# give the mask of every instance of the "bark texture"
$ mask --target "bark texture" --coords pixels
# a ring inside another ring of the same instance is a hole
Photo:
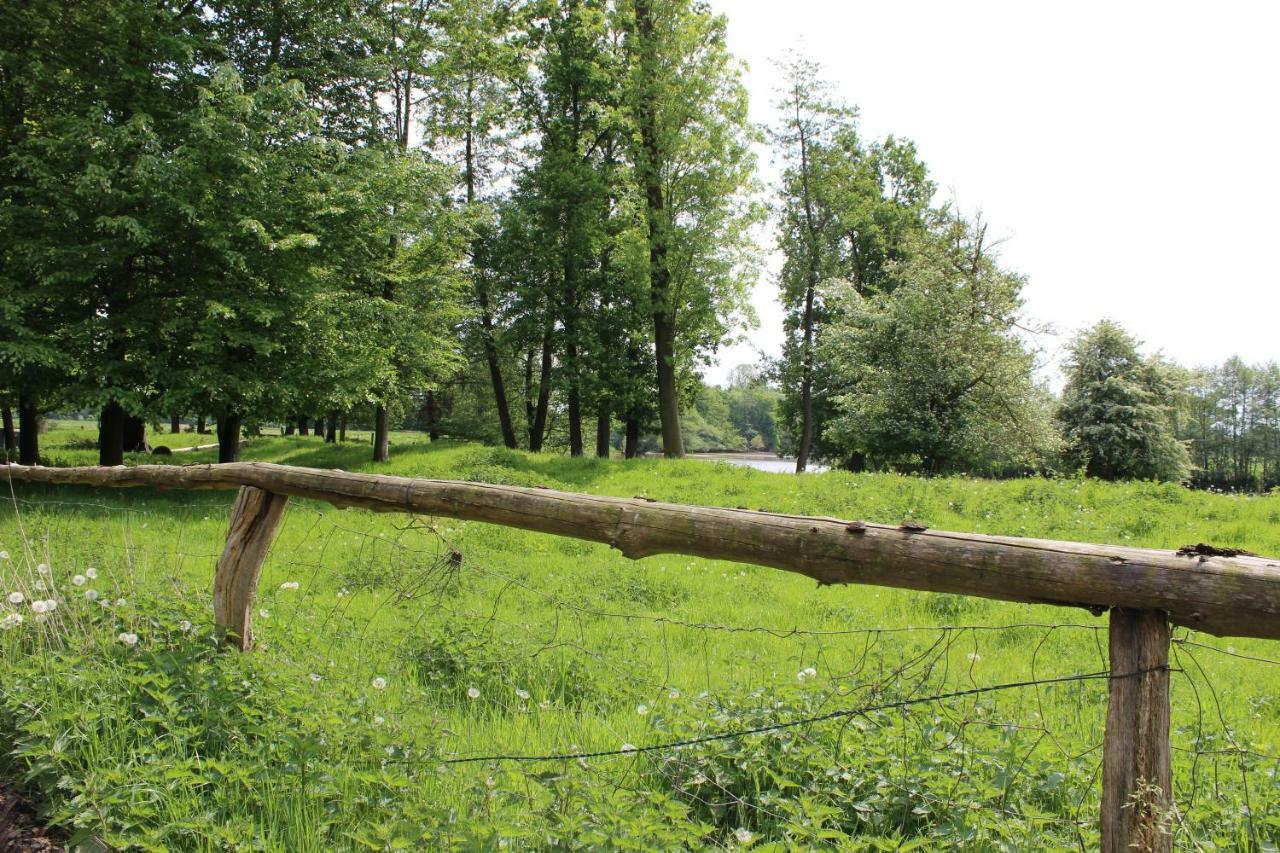
[[[246,652],[253,646],[252,617],[255,596],[261,569],[282,516],[287,497],[251,487],[242,487],[232,513],[227,540],[216,570],[213,594],[216,626],[223,635],[226,643]]]
[[[855,583],[979,596],[993,599],[1101,609],[1113,607],[1165,611],[1173,623],[1219,635],[1280,639],[1280,560],[1248,556],[1229,557],[1125,547],[935,531],[824,518],[670,504],[532,488],[367,474],[249,462],[225,465],[50,468],[15,466],[0,467],[0,476],[19,481],[100,486],[149,486],[174,489],[227,489],[250,485],[274,493],[387,512],[408,512],[487,522],[608,544],[632,559],[671,553],[756,564],[800,573],[825,584]]]
[[[1163,611],[1116,608],[1111,611],[1109,637],[1111,674],[1121,677],[1111,679],[1104,748],[1103,797],[1101,816],[1101,850],[1105,853],[1139,850],[1151,853],[1167,853],[1173,849],[1169,823],[1172,800],[1169,682],[1168,666],[1170,635],[1168,619]]]

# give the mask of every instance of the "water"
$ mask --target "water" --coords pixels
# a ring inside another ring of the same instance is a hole
[[[712,461],[723,462],[732,465],[740,466],[773,473],[795,473],[796,459],[789,457],[779,457],[773,454],[765,453],[697,453],[690,454],[690,458]],[[810,463],[808,471],[818,472],[826,470],[825,467]]]

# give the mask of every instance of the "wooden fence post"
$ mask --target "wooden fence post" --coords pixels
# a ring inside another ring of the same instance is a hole
[[[287,501],[287,497],[245,485],[239,491],[232,515],[224,551],[217,565],[213,593],[216,628],[225,635],[225,641],[243,651],[251,650],[253,644],[252,611],[261,568],[273,539]]]
[[[1104,853],[1128,853],[1135,850],[1168,853],[1172,848],[1169,820],[1172,807],[1169,677],[1168,669],[1170,632],[1167,614],[1158,610],[1114,608],[1110,611],[1109,648],[1111,673],[1110,688],[1104,743],[1103,794],[1101,814],[1101,848]]]

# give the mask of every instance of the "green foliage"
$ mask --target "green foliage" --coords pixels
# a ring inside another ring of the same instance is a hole
[[[947,216],[931,234],[911,242],[909,259],[895,267],[896,289],[867,298],[849,284],[835,291],[840,320],[829,327],[825,347],[836,374],[848,378],[834,401],[837,414],[824,435],[846,461],[858,454],[874,465],[936,473],[960,471],[1003,472],[1035,469],[1054,447],[1056,438],[1051,426],[1047,393],[1032,378],[1033,358],[1016,334],[1023,279],[999,269],[985,242],[985,226]]]
[[[1058,414],[1066,439],[1066,465],[1103,479],[1129,479],[1184,480],[1190,472],[1188,449],[1175,436],[1171,412],[1176,388],[1166,365],[1155,359],[1142,359],[1135,339],[1113,322],[1103,321],[1074,338],[1066,366],[1067,382]]]

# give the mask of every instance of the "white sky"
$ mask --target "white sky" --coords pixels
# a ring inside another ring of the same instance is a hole
[[[770,123],[778,76],[773,61],[793,46],[820,63],[845,100],[859,106],[864,137],[892,134],[913,139],[939,187],[939,199],[952,198],[970,213],[981,209],[994,234],[1008,239],[1001,252],[1005,265],[1027,275],[1026,315],[1058,331],[1037,341],[1052,363],[1071,333],[1107,316],[1121,323],[1154,350],[1185,364],[1220,362],[1235,353],[1249,361],[1280,359],[1280,275],[1273,260],[1280,223],[1280,3],[1268,0],[1201,3],[1120,0],[1062,3],[935,0],[713,0],[713,7],[729,17],[729,45],[747,64],[754,120]],[[758,284],[754,300],[762,322],[748,343],[725,349],[706,378],[721,383],[732,366],[780,351],[781,320],[772,273]],[[772,178],[767,152],[762,152],[763,175]],[[1044,374],[1058,385],[1055,369]]]

